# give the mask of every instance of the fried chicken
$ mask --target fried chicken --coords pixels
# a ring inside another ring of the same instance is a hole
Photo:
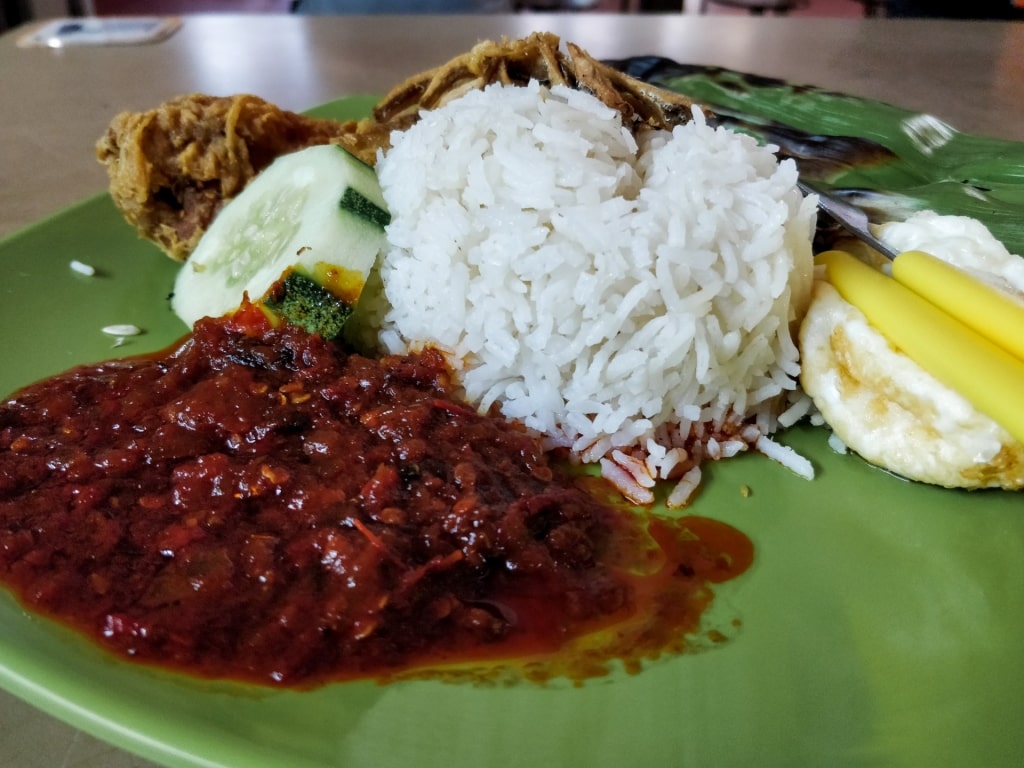
[[[622,114],[624,123],[635,131],[650,127],[667,128],[689,120],[692,101],[683,96],[635,79],[597,60],[573,43],[566,43],[567,54],[561,50],[559,37],[549,33],[535,33],[524,39],[480,42],[472,49],[441,66],[411,77],[391,91],[374,109],[374,120],[393,128],[403,129],[414,122],[420,110],[436,108],[472,89],[480,89],[492,83],[523,85],[534,79],[549,86],[564,85],[589,92]]]
[[[111,197],[130,223],[177,261],[185,261],[218,210],[277,156],[317,144],[338,143],[369,164],[375,164],[378,149],[387,149],[391,131],[408,128],[423,110],[435,108],[469,91],[494,83],[526,85],[532,79],[547,85],[564,85],[588,91],[622,114],[624,123],[636,132],[649,128],[669,128],[690,119],[691,100],[630,77],[598,61],[570,42],[563,52],[557,35],[538,33],[520,40],[485,41],[441,66],[415,75],[397,86],[375,107],[372,117],[356,122],[315,119],[285,111],[254,96],[217,97],[198,94],[180,97],[147,112],[118,114],[97,145],[97,158],[109,168]]]
[[[250,180],[276,157],[312,145],[344,140],[344,136],[355,131],[355,123],[316,119],[285,111],[251,94],[221,97],[196,94],[176,98],[146,112],[118,114],[96,146],[97,158],[107,167],[110,178],[110,192],[119,209],[142,236],[155,242],[171,257],[183,262],[222,205],[241,191]]]

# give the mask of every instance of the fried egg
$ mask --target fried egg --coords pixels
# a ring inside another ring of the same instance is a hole
[[[868,461],[908,479],[947,487],[1024,489],[1024,444],[1012,437],[1001,425],[979,411],[962,396],[935,379],[873,329],[861,311],[844,300],[828,282],[817,280],[812,301],[800,329],[802,363],[801,384],[825,420],[842,443]],[[1024,259],[1009,253],[980,222],[969,218],[922,212],[903,222],[884,224],[876,234],[897,251],[920,248],[1024,298]]]

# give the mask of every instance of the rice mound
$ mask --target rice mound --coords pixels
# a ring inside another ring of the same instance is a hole
[[[600,461],[603,473],[635,501],[648,502],[656,479],[684,477],[673,500],[682,504],[699,479],[699,463],[757,445],[772,432],[799,373],[798,352],[790,330],[808,302],[812,275],[811,239],[816,207],[796,190],[797,169],[751,138],[707,125],[701,112],[671,132],[650,130],[636,139],[614,111],[589,94],[559,86],[548,88],[535,82],[525,87],[494,85],[467,93],[391,137],[392,148],[378,158],[377,174],[392,217],[376,295],[364,297],[383,349],[396,354],[430,345],[445,352],[466,397],[483,411],[496,404],[503,414],[543,434],[549,446],[568,448],[579,461]]]

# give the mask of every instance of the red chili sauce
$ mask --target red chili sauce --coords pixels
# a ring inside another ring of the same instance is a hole
[[[532,677],[600,675],[611,657],[638,659],[682,648],[682,635],[695,631],[712,596],[708,584],[735,577],[749,566],[753,548],[740,532],[712,521],[652,519],[603,499],[543,453],[533,436],[499,418],[481,415],[451,396],[447,368],[438,352],[371,360],[293,328],[255,327],[239,321],[200,321],[192,335],[162,354],[78,368],[22,390],[0,406],[0,578],[28,608],[58,619],[124,656],[190,673],[268,684],[304,686],[357,677],[378,677],[483,660],[559,659],[533,668]],[[613,627],[599,653],[589,646],[584,660],[564,656],[574,639]]]

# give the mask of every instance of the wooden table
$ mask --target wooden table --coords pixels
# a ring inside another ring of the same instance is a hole
[[[311,18],[246,16],[188,17],[179,33],[159,44],[125,48],[23,49],[16,46],[19,30],[0,36],[0,237],[105,188],[105,174],[93,158],[93,144],[119,110],[149,108],[176,94],[195,91],[219,94],[251,91],[290,109],[303,109],[345,94],[380,93],[411,73],[439,64],[483,38],[522,35],[544,28],[579,43],[601,58],[656,53],[686,62],[721,66],[804,82],[930,112],[965,130],[1024,142],[1024,23],[913,21],[678,15],[674,16],[583,14],[410,18],[366,17]],[[73,766],[80,768],[122,768],[147,764],[68,727],[5,694],[0,694],[0,765],[15,768]]]

